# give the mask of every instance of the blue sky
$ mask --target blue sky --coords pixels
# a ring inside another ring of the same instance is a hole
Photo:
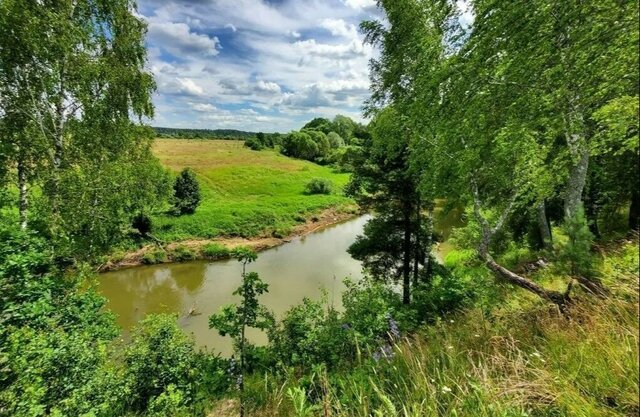
[[[332,117],[337,114],[344,114],[362,122],[361,107],[368,94],[368,62],[374,51],[364,43],[357,27],[362,19],[380,18],[372,0],[139,0],[138,12],[148,25],[149,68],[155,76],[158,88],[154,98],[156,117],[150,124],[157,126],[204,128],[230,128],[254,131],[288,131],[299,128],[307,121],[317,116]]]
[[[138,12],[148,25],[149,70],[154,74],[158,88],[154,98],[157,117],[150,123],[155,126],[199,128],[229,128],[253,131],[284,132],[299,128],[313,117],[332,117],[339,113],[363,122],[361,108],[369,89],[368,62],[375,52],[365,44],[357,26],[362,20],[382,18],[372,0],[139,0]],[[458,0],[458,5],[464,7],[465,1]],[[463,21],[470,17],[468,13],[462,16]]]

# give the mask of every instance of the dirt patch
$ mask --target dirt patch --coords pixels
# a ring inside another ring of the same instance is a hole
[[[189,250],[192,254],[192,259],[223,259],[228,256],[222,255],[216,258],[206,257],[202,254],[202,248],[208,244],[219,244],[228,250],[232,250],[238,247],[248,247],[258,252],[275,247],[288,242],[295,238],[307,235],[322,229],[354,218],[362,214],[357,208],[352,206],[347,208],[330,208],[309,218],[305,223],[295,226],[290,234],[284,237],[258,236],[253,238],[231,237],[221,237],[213,239],[195,239],[163,244],[149,244],[135,251],[129,252],[117,259],[110,259],[98,268],[99,273],[143,265],[146,254],[153,252],[164,251],[167,256],[163,259],[157,259],[155,263],[170,263],[178,261],[172,258],[171,253],[178,248]]]

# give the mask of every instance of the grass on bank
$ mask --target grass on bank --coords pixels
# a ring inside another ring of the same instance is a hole
[[[288,234],[293,226],[321,210],[333,207],[341,208],[353,202],[341,194],[341,190],[348,181],[348,174],[334,172],[330,167],[320,166],[310,162],[288,158],[272,150],[254,151],[244,147],[242,141],[208,140],[157,139],[154,145],[154,152],[163,165],[176,172],[186,167],[192,168],[196,173],[200,184],[202,200],[195,213],[178,217],[166,214],[157,215],[153,218],[157,237],[166,241],[175,241],[193,238],[211,238],[223,235],[251,237],[267,232],[279,237]],[[321,194],[305,195],[305,187],[313,178],[320,178],[331,182],[337,192],[327,195]]]
[[[292,369],[284,369],[274,373],[255,373],[247,379],[247,397],[253,406],[249,416],[503,416],[635,416],[639,414],[638,343],[638,242],[634,241],[602,250],[597,269],[611,293],[607,299],[598,299],[576,291],[575,302],[566,315],[560,314],[557,309],[519,290],[513,292],[508,303],[487,309],[474,308],[422,328],[418,333],[395,343],[392,357],[375,361],[364,351],[352,369],[328,373],[321,365],[310,374],[302,375]],[[238,411],[228,399],[220,402],[209,415],[230,416]],[[560,279],[544,270],[536,274],[536,279],[551,281]]]

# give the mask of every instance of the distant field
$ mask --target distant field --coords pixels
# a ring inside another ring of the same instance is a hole
[[[198,238],[211,238],[223,235],[234,235],[250,237],[262,234],[286,235],[293,226],[323,209],[347,205],[353,201],[342,195],[342,188],[348,182],[349,174],[335,173],[330,167],[324,167],[305,161],[288,158],[272,150],[254,151],[245,148],[242,141],[214,140],[157,139],[154,146],[154,152],[165,166],[176,172],[186,167],[195,169],[200,183],[202,200],[195,214],[178,217],[161,214],[154,218],[156,233],[159,238],[170,241]],[[332,181],[336,190],[333,195],[303,195],[304,186],[314,177],[326,178]]]

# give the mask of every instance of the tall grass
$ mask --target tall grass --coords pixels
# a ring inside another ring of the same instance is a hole
[[[497,308],[487,317],[479,308],[466,311],[454,317],[423,328],[419,332],[396,343],[392,356],[375,361],[364,353],[352,369],[330,374],[320,367],[311,375],[302,376],[290,370],[280,374],[254,375],[250,383],[253,391],[259,391],[253,416],[289,416],[306,415],[329,416],[618,416],[634,416],[639,414],[638,395],[638,251],[636,243],[628,243],[610,250],[601,259],[598,268],[611,293],[606,300],[577,293],[572,306],[564,314],[542,302],[527,301]]]

